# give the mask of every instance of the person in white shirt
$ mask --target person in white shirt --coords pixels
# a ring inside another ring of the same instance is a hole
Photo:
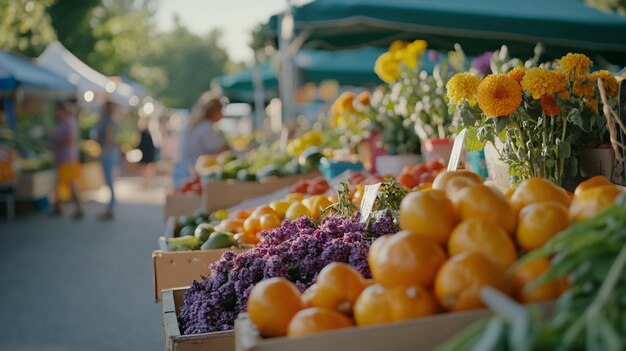
[[[220,96],[210,91],[203,93],[194,107],[186,127],[179,136],[179,142],[178,153],[175,159],[172,176],[174,189],[179,190],[185,182],[191,178],[194,173],[193,168],[198,157],[202,155],[215,154],[228,150],[228,146],[219,132],[218,133],[217,124],[223,117],[222,110],[223,106],[220,100]]]

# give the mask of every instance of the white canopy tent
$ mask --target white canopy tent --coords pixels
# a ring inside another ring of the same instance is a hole
[[[133,107],[139,102],[139,98],[135,93],[133,88],[128,84],[121,82],[116,82],[93,69],[76,57],[59,42],[56,41],[49,44],[45,50],[37,59],[37,64],[50,70],[64,77],[70,82],[76,85],[86,102],[93,101],[97,95],[105,95],[106,98],[124,107]]]

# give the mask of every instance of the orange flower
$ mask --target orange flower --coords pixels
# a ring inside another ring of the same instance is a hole
[[[598,99],[592,98],[588,98],[585,103],[586,107],[587,107],[593,111],[595,115],[599,115]]]
[[[520,105],[522,101],[522,91],[520,85],[514,80],[510,78],[505,74],[492,74],[488,76],[479,84],[477,94],[477,99],[480,109],[489,117],[496,117],[507,116],[514,112]]]
[[[557,105],[557,102],[553,95],[546,95],[541,98],[541,106],[544,112],[547,116],[553,116],[557,115],[561,112],[561,108]]]
[[[526,72],[526,68],[524,67],[517,67],[507,73],[508,77],[514,80],[519,84],[522,80]]]
[[[593,97],[595,92],[595,87],[593,81],[584,77],[575,81],[573,88],[573,92],[580,97],[589,98]]]
[[[592,60],[583,54],[573,53],[569,53],[562,57],[558,62],[562,72],[568,77],[573,77],[574,79],[578,79],[588,75],[590,68],[593,64]]]
[[[598,84],[596,82],[597,79],[601,79],[603,83],[605,89],[608,96],[612,97],[616,97],[618,93],[619,85],[616,79],[610,71],[604,70],[600,70],[590,74],[589,78],[593,83],[594,85]]]

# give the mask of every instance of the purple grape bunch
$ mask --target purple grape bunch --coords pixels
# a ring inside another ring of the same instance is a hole
[[[194,281],[184,296],[184,304],[180,309],[179,321],[183,334],[193,334],[231,330],[238,313],[245,312],[248,297],[254,285],[262,280],[274,277],[283,277],[293,282],[302,292],[314,283],[320,270],[331,262],[343,262],[351,265],[366,277],[371,277],[367,260],[369,247],[373,239],[385,234],[398,232],[398,226],[390,212],[379,217],[368,226],[361,222],[358,215],[353,220],[332,216],[326,218],[317,224],[307,217],[302,217],[295,221],[287,221],[280,227],[261,233],[261,240],[258,246],[246,252],[239,254],[228,252],[221,259],[210,266],[211,275],[202,281]]]

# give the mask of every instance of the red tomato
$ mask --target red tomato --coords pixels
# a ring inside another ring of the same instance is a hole
[[[415,179],[414,179],[412,175],[408,173],[402,173],[397,177],[397,181],[402,185],[410,189],[414,187],[419,185],[419,182]]]
[[[309,181],[307,180],[300,180],[292,186],[290,190],[292,194],[293,193],[297,193],[306,194],[309,186]]]
[[[425,172],[421,174],[419,180],[420,180],[420,184],[428,183],[432,183],[433,182],[435,177],[430,173],[432,172]]]
[[[361,183],[365,180],[365,176],[361,173],[355,173],[350,179],[350,184],[352,185],[356,185]]]
[[[420,164],[419,166],[415,167],[411,173],[411,175],[418,180],[421,175],[422,174],[428,170],[426,165],[424,164]]]
[[[327,181],[323,178],[316,178],[310,181],[307,191],[308,195],[319,195],[324,193],[328,191],[329,189],[329,185]]]
[[[440,160],[436,160],[431,164],[430,169],[433,170],[440,171],[446,168],[446,164],[445,166]]]

